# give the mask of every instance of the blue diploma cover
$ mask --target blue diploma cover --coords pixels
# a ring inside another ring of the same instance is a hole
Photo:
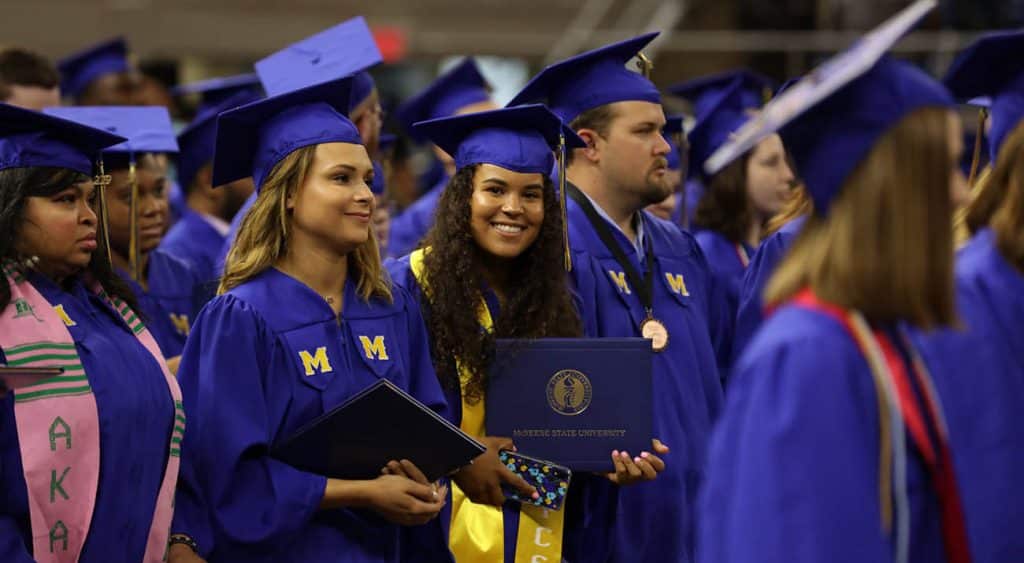
[[[486,395],[486,430],[488,435],[513,438],[518,450],[528,455],[558,463],[577,471],[607,472],[614,471],[611,455],[612,450],[627,451],[634,455],[651,450],[652,428],[652,349],[650,340],[638,338],[601,338],[594,339],[498,340]]]

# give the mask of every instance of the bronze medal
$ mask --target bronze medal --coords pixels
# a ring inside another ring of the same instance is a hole
[[[642,337],[652,341],[652,348],[654,352],[661,352],[666,348],[669,340],[669,335],[667,330],[661,321],[653,318],[648,318],[642,323],[640,328]]]

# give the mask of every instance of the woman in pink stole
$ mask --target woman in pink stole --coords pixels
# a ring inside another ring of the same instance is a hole
[[[135,300],[127,286],[113,272],[104,238],[102,191],[106,179],[101,173],[92,179],[93,159],[102,149],[124,141],[122,137],[51,116],[0,104],[0,254],[6,283],[0,283],[0,361],[5,394],[0,403],[0,562],[160,562],[166,554],[184,415],[180,408],[180,393],[150,333],[136,313]],[[57,374],[26,375],[24,368],[61,367]]]

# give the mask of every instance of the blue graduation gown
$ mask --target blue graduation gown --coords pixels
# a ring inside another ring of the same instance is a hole
[[[715,356],[715,345],[727,346],[730,321],[703,254],[691,235],[642,211],[646,236],[654,248],[653,315],[666,325],[670,338],[667,349],[653,356],[653,434],[672,449],[665,459],[667,468],[655,481],[619,489],[617,517],[610,547],[613,561],[690,561],[694,544],[694,505],[698,486],[703,478],[707,440],[722,403],[722,392]],[[640,337],[640,325],[646,314],[636,294],[613,280],[623,270],[600,240],[576,201],[568,201],[568,211],[573,268],[572,277],[587,335],[595,337]],[[609,224],[618,243],[642,273],[634,248],[622,233]],[[598,546],[608,541],[608,534],[599,528],[586,540]]]
[[[400,214],[392,218],[390,229],[390,239],[388,245],[388,251],[391,256],[403,256],[410,253],[417,248],[420,241],[427,233],[433,224],[435,211],[441,195],[449,180],[447,177],[443,177],[433,188],[413,203]]]
[[[174,413],[174,404],[160,365],[131,332],[119,314],[77,282],[66,292],[40,275],[30,274],[30,282],[52,305],[63,305],[66,313],[76,324],[68,329],[74,341],[94,394],[99,418],[100,462],[98,490],[90,529],[79,561],[83,563],[138,563],[143,558],[159,490],[165,472]],[[29,563],[33,561],[29,509],[15,420],[13,394],[9,393],[0,403],[0,561],[7,563]],[[7,362],[0,351],[0,363]]]
[[[164,356],[169,359],[180,355],[184,346],[194,314],[196,292],[200,282],[198,275],[188,264],[158,249],[150,254],[148,264],[148,278],[149,290],[145,291],[125,273],[121,272],[122,277],[129,283],[138,300],[145,318],[146,325],[157,342]]]
[[[965,330],[948,330],[922,338],[924,355],[934,367],[932,371],[945,410],[964,507],[974,563],[982,563],[1024,560],[1024,504],[1019,500],[1024,499],[1024,427],[1019,419],[1024,406],[1024,293],[1024,276],[1004,259],[995,246],[993,233],[986,229],[977,234],[959,253],[956,271],[958,307]]]
[[[163,251],[182,260],[191,265],[201,280],[205,283],[219,278],[220,272],[217,268],[217,260],[225,239],[218,231],[196,212],[188,210],[168,232],[163,239],[159,247]]]
[[[384,376],[436,411],[444,413],[446,403],[431,365],[424,325],[414,301],[401,289],[395,289],[393,305],[377,299],[366,302],[358,298],[352,279],[345,285],[344,310],[340,324],[325,301],[307,286],[272,267],[246,283],[211,301],[196,319],[178,373],[191,431],[183,441],[182,470],[173,531],[193,535],[210,562],[399,561],[399,529],[368,510],[318,510],[327,478],[293,468],[267,455],[269,447]],[[366,343],[381,343],[375,350]]]
[[[762,295],[771,277],[805,222],[806,217],[800,217],[789,222],[762,242],[752,257],[750,262],[743,275],[740,285],[733,341],[732,357],[735,362],[756,333],[764,318]]]
[[[607,531],[613,523],[617,489],[601,475],[573,474],[572,486],[564,508],[566,515],[563,530],[562,560],[569,562],[585,562],[599,560],[607,551]],[[419,561],[451,562],[451,554],[448,548],[448,537],[451,518],[450,505],[447,505],[437,521],[415,530],[409,541],[415,545]],[[426,305],[425,296],[409,265],[409,256],[387,262],[388,270],[395,284],[408,290],[423,310]],[[505,561],[514,561],[519,518],[519,502],[509,501],[503,506],[504,542]],[[459,427],[462,417],[462,403],[461,394],[458,389],[444,388],[448,406],[448,421]],[[493,319],[498,318],[500,304],[492,291],[484,291],[485,301]]]
[[[719,232],[708,230],[701,230],[694,233],[694,237],[705,255],[716,283],[721,288],[724,295],[727,312],[731,319],[735,317],[739,302],[740,286],[746,269],[737,252],[736,244],[730,241]],[[722,378],[726,380],[731,362],[732,352],[731,348],[723,351],[718,360]],[[754,250],[749,245],[743,244],[744,249],[748,257],[754,254]]]
[[[710,450],[706,484],[700,498],[701,519],[697,559],[703,563],[751,563],[888,562],[894,560],[893,540],[882,533],[879,494],[879,426],[876,393],[869,366],[846,329],[835,319],[823,313],[794,306],[784,306],[766,321],[735,366],[724,413],[715,431]],[[929,475],[914,451],[907,454],[907,475],[910,516],[909,561],[937,563],[944,561],[938,500]]]
[[[698,204],[704,193],[705,189],[703,185],[699,180],[693,179],[684,180],[684,184],[686,207],[686,212],[689,219],[689,224],[693,225],[695,220],[695,216]]]

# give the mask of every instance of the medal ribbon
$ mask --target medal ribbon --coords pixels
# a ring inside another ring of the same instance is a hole
[[[572,184],[567,182],[566,187],[567,195],[573,199],[582,209],[589,222],[596,232],[604,245],[611,253],[618,264],[623,268],[632,289],[637,295],[646,312],[647,319],[653,319],[653,253],[649,240],[645,240],[645,270],[643,279],[625,254],[616,240],[608,224],[599,214],[588,197]],[[637,217],[638,221],[643,221],[643,214],[638,212]]]
[[[807,289],[794,298],[798,305],[825,313],[839,320],[854,339],[862,353],[867,355],[868,339],[872,339],[883,356],[885,362],[869,363],[872,371],[891,384],[895,392],[899,413],[916,448],[920,454],[929,473],[940,503],[944,549],[949,563],[970,563],[971,559],[964,515],[956,479],[944,416],[927,367],[907,338],[901,334],[901,341],[910,358],[909,373],[895,343],[883,332],[869,330],[865,324],[854,322],[859,315],[822,302]]]

